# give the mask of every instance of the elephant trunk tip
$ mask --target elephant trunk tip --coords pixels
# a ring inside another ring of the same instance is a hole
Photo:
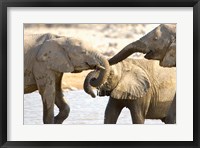
[[[96,96],[92,89],[88,88],[84,88],[85,92],[91,96],[93,98],[97,97]]]
[[[95,98],[97,96],[93,93],[91,94],[90,94],[92,98]]]
[[[94,71],[93,71],[89,73],[85,80],[83,85],[84,91],[88,94],[93,98],[97,97],[96,96],[94,93],[92,88],[90,84],[91,79],[96,79],[97,75]]]

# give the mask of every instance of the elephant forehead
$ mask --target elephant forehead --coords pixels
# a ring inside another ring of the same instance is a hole
[[[119,63],[120,64],[112,65],[110,68],[110,76],[119,75],[121,74],[121,64]]]
[[[163,28],[164,27],[170,31],[175,31],[176,29],[176,24],[163,24]]]
[[[162,34],[161,29],[161,27],[158,27],[155,31],[153,35],[156,37],[160,38]]]
[[[157,37],[159,39],[165,39],[170,37],[168,27],[164,24],[163,24],[159,26],[153,31],[151,32],[153,33],[152,36]]]
[[[128,58],[129,59],[126,59],[123,61],[121,63],[118,67],[119,67],[123,70],[121,70],[122,74],[124,73],[122,72],[129,71],[138,67],[136,64],[136,61],[132,59]]]
[[[121,76],[121,64],[115,64],[117,65],[112,65],[110,68],[110,73],[106,81],[100,88],[100,90],[110,90],[114,89],[120,80]]]
[[[78,40],[80,39],[71,38],[67,38],[67,40],[66,44],[73,46],[83,46],[84,42],[83,44],[83,41]]]
[[[94,50],[94,48],[92,46],[92,44],[82,40],[73,38],[68,38],[66,43],[65,41],[65,43],[68,47],[72,47],[70,48],[76,51],[80,51],[85,52],[92,50]]]
[[[121,62],[115,65],[112,65],[110,68],[110,74],[108,78],[108,80],[112,81],[116,82],[114,81],[119,81],[120,77],[121,78],[123,70],[122,72],[122,70],[123,66]]]

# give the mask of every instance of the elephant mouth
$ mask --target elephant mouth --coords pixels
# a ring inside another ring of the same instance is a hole
[[[173,63],[168,63],[162,60],[162,61],[159,62],[159,65],[163,67],[176,67],[176,63],[171,62]]]
[[[111,92],[110,91],[98,89],[97,94],[99,96],[110,96]]]
[[[144,57],[147,59],[152,59],[154,54],[152,50],[149,51],[149,53],[148,51]]]
[[[88,69],[97,69],[97,64],[90,64],[86,62],[85,61],[85,65],[89,66],[88,67]]]
[[[91,65],[86,62],[82,64],[85,66],[76,66],[73,72],[71,73],[79,73],[83,71],[84,70],[95,69],[95,65]]]
[[[147,59],[152,60],[160,60],[161,58],[159,54],[161,53],[157,52],[154,52],[159,50],[149,50],[149,52],[145,54],[147,55],[143,56]]]
[[[84,70],[75,70],[70,73],[80,73]]]

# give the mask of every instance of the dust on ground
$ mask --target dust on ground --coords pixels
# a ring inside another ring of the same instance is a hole
[[[97,50],[101,53],[108,58],[113,56],[114,55],[124,47],[128,44],[138,39],[159,25],[160,24],[25,24],[24,27],[24,33],[27,34],[32,34],[53,33],[59,35],[63,35],[69,37],[73,37],[78,38],[85,41],[89,43]],[[83,89],[83,83],[86,76],[90,70],[89,70],[74,74],[70,73],[65,73],[63,77],[62,84],[62,88],[65,90],[72,90]],[[137,53],[131,56],[135,58],[139,58],[143,57],[143,54]]]

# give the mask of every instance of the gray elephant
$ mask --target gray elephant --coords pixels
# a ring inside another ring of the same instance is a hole
[[[109,65],[108,60],[99,54],[94,49],[84,42],[77,39],[69,38],[63,36],[59,36],[51,34],[44,34],[40,35],[25,35],[24,38],[24,93],[30,93],[38,89],[42,98],[43,106],[43,122],[46,124],[60,124],[67,118],[70,111],[70,107],[64,99],[61,87],[61,83],[62,77],[64,72],[76,73],[85,70],[98,68],[100,71],[99,76],[95,79],[92,80],[93,86],[97,87],[103,83],[106,79],[109,73]],[[57,116],[54,117],[54,104],[59,108],[59,112]]]
[[[105,112],[104,124],[115,124],[122,109],[126,107],[130,110],[133,124],[143,124],[145,119],[160,119],[166,123],[173,123],[173,121],[166,122],[165,118],[166,118],[169,108],[173,100],[176,90],[176,68],[164,68],[160,66],[158,61],[142,59],[125,59],[125,60],[115,65],[111,66],[109,75],[106,82],[101,85],[98,89],[99,90],[98,95],[101,96],[110,96]],[[90,80],[97,76],[98,76],[98,71],[91,71],[87,76],[84,83],[84,91],[91,95],[94,95],[92,89],[90,85]]]
[[[160,65],[164,67],[176,67],[176,24],[161,24],[149,33],[138,40],[132,43],[131,43],[124,48],[117,54],[108,61],[112,65],[117,63],[123,60],[133,53],[137,52],[141,52],[145,54],[145,58],[148,59],[158,60],[160,61]],[[176,96],[175,94],[171,107],[170,107],[168,116],[166,117],[166,121],[167,123],[171,123],[171,121],[175,121],[173,122],[176,123]]]
[[[160,65],[166,67],[172,67],[176,66],[176,24],[161,24],[150,32],[138,40],[132,43],[131,43],[125,47],[118,53],[109,60],[110,65],[116,64],[117,63],[125,59],[133,53],[138,52],[146,53],[145,58],[148,59],[160,60]]]

